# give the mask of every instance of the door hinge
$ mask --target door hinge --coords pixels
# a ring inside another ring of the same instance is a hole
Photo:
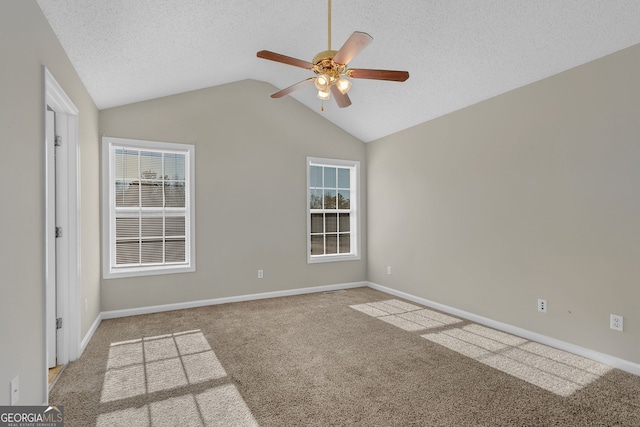
[[[62,227],[56,227],[55,230],[55,238],[61,238],[63,236]]]
[[[62,318],[56,318],[56,330],[61,329],[62,327]]]
[[[54,142],[54,146],[61,146],[62,142],[62,137],[58,135],[55,135]]]

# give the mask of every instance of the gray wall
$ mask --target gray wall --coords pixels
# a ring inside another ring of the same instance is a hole
[[[369,281],[634,362],[640,363],[640,261],[640,73],[640,49],[638,45],[599,60],[382,139],[367,145],[369,238],[368,277]],[[624,333],[609,330],[609,314],[624,315]],[[536,312],[537,297],[548,299],[548,315]],[[392,266],[392,275],[386,275],[386,266]]]
[[[108,136],[196,144],[196,273],[103,280],[101,292],[102,311],[182,302],[362,281],[366,278],[366,238],[362,242],[362,260],[308,265],[306,259],[306,156],[361,160],[362,194],[366,194],[365,144],[341,130],[289,97],[277,100],[268,97],[277,89],[267,84],[248,80],[100,111],[100,132]],[[257,269],[264,269],[264,279],[257,279]],[[366,231],[366,217],[363,216],[362,231]],[[366,197],[362,198],[362,207],[366,207]]]
[[[20,374],[20,405],[42,404],[46,397],[44,310],[45,304],[44,257],[44,157],[44,90],[43,65],[48,68],[79,110],[79,134],[82,188],[80,196],[81,200],[82,271],[80,292],[82,300],[87,299],[89,309],[81,314],[81,328],[83,337],[99,313],[99,300],[98,167],[98,112],[35,1],[12,1],[0,1],[0,128],[0,169],[6,181],[3,186],[0,219],[3,234],[0,249],[0,382],[0,405],[9,405],[9,381]]]

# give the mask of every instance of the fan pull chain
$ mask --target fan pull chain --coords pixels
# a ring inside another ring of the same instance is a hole
[[[331,50],[331,0],[328,0],[328,50]]]

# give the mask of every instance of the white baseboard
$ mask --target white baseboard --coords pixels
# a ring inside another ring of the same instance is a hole
[[[80,346],[78,357],[79,358],[81,357],[86,347],[96,331],[101,322],[102,318],[102,313],[99,313],[92,325],[85,336],[82,340]]]
[[[386,293],[462,318],[536,342],[590,359],[636,375],[640,375],[640,364],[615,357],[537,333],[508,324],[451,307],[384,286],[369,282],[368,281],[367,286]]]
[[[291,290],[277,291],[211,299],[161,305],[150,306],[128,309],[106,311],[101,313],[101,319],[108,319],[176,310],[229,303],[289,296],[330,291],[360,287],[365,287],[369,284],[366,282],[355,282],[339,284],[318,286],[314,287],[293,289]]]

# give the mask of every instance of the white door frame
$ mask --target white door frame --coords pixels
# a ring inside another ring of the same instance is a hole
[[[56,133],[65,135],[57,152],[60,169],[57,186],[58,213],[57,224],[55,224],[55,190],[54,183],[50,181],[51,171],[55,169],[54,144],[45,137],[45,263],[45,331],[49,319],[55,315],[56,303],[58,310],[58,317],[63,317],[63,326],[59,334],[57,355],[59,364],[65,364],[78,358],[80,354],[80,285],[81,281],[80,260],[80,201],[78,115],[79,111],[46,67],[43,67],[45,93],[43,111],[43,123],[46,123],[46,111],[48,105],[56,114]],[[57,268],[58,284],[57,299],[49,283],[56,278],[50,273],[52,258],[56,253],[56,243],[58,248],[57,255]],[[55,239],[55,226],[62,226],[62,238]],[[47,376],[45,376],[45,402],[48,402],[48,393]],[[45,332],[45,349],[49,350]]]

